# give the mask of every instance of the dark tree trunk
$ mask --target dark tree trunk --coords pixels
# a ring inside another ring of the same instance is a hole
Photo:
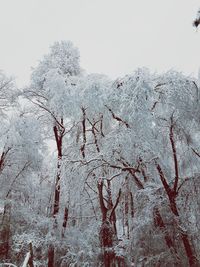
[[[9,248],[10,230],[10,224],[11,208],[11,204],[10,202],[6,202],[4,206],[4,211],[1,225],[0,234],[0,257],[1,259],[8,258],[9,252]]]
[[[178,183],[178,175],[177,158],[175,155],[174,158],[176,158],[175,165],[175,172],[176,174],[173,188],[170,187],[164,174],[160,165],[158,163],[157,165],[157,169],[162,183],[168,197],[169,203],[170,208],[175,217],[178,224],[177,230],[179,231],[180,237],[182,241],[190,267],[197,266],[199,264],[197,259],[196,258],[195,253],[190,243],[188,234],[187,233],[180,230],[180,218],[176,202],[176,198],[178,193],[177,191]],[[171,138],[171,142],[173,142],[172,136]],[[174,150],[176,150],[173,148],[173,153],[175,154]],[[175,147],[174,145],[172,146]]]
[[[133,195],[131,191],[130,193],[130,201],[131,213],[131,217],[134,218],[134,206]]]
[[[54,126],[54,129],[53,127],[56,142],[57,148],[57,152],[58,156],[57,161],[57,169],[55,185],[54,199],[53,210],[53,216],[55,217],[59,211],[60,199],[60,186],[61,172],[62,154],[62,143],[64,134],[64,130],[59,128],[59,126]]]
[[[188,236],[187,232],[183,232],[182,229],[180,230],[178,229],[181,239],[183,243],[184,248],[189,262],[189,264],[191,267],[198,266],[198,263],[193,249],[189,240],[189,236]],[[175,197],[170,197],[169,199],[170,203],[170,207],[172,211],[176,217],[179,225],[178,224],[178,228],[180,228],[179,226],[180,224],[180,220],[179,213],[177,208],[176,201]]]
[[[86,109],[82,107],[83,120],[82,121],[82,129],[83,143],[80,150],[81,150],[81,152],[84,159],[85,157],[85,148],[87,140],[86,137]]]
[[[114,205],[113,206],[112,196],[111,187],[111,183],[108,179],[107,182],[107,189],[108,199],[108,203],[107,205],[108,211],[111,211],[110,216],[109,220],[113,227],[115,235],[117,236],[116,220],[116,216],[115,209],[114,210],[113,209]],[[112,211],[113,210],[113,212]]]
[[[166,228],[166,226],[160,213],[159,209],[156,207],[154,207],[154,222],[155,226],[159,227],[160,229],[164,234],[165,240],[168,247],[173,253],[174,254],[175,254],[177,259],[179,259],[175,245]]]
[[[66,228],[67,227],[68,215],[68,209],[69,208],[65,207],[64,214],[63,224],[62,227],[63,225],[62,233],[62,237],[64,237]]]
[[[51,245],[49,245],[48,252],[48,267],[54,267],[54,247],[51,243]]]
[[[32,243],[30,243],[29,246],[30,251],[30,255],[29,262],[28,263],[30,267],[34,267],[33,260],[33,250]]]
[[[120,198],[121,194],[121,189],[119,192],[115,205],[113,205],[111,198],[111,189],[109,181],[108,182],[108,201],[107,208],[104,203],[103,190],[103,183],[101,180],[98,184],[99,199],[100,203],[100,207],[102,215],[102,224],[100,230],[100,237],[101,245],[103,252],[103,258],[104,266],[107,267],[116,266],[116,261],[117,261],[114,250],[113,249],[114,243],[116,240],[116,231],[114,227],[115,226],[116,228],[116,223],[115,225],[116,219],[115,210],[119,203]],[[115,218],[114,225],[113,222],[113,218]]]
[[[125,225],[125,233],[128,239],[129,239],[130,235],[129,237],[129,208],[130,210],[129,205],[129,194],[130,196],[129,192],[128,179],[128,177],[126,177],[125,184],[126,187],[124,199],[124,211],[125,215],[124,213]]]

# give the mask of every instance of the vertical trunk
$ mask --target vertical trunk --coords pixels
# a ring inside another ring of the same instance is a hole
[[[62,233],[62,237],[64,237],[65,231],[67,226],[68,216],[68,209],[69,208],[65,207],[64,214],[63,224],[62,227],[63,225]]]
[[[129,196],[125,195],[124,211],[125,215],[124,214],[125,220],[125,233],[127,238],[129,239],[130,235],[129,237],[129,222],[128,218],[129,214],[129,208],[128,197]]]
[[[11,204],[10,202],[6,202],[4,206],[4,210],[2,222],[0,232],[0,258],[8,258],[9,252],[9,248],[10,230],[10,224],[11,208]]]
[[[86,137],[86,109],[82,107],[83,120],[82,121],[82,131],[83,139],[83,143],[80,150],[81,150],[81,152],[84,159],[85,157],[85,148],[87,140]]]
[[[133,195],[131,191],[130,193],[130,199],[131,213],[131,217],[134,218],[134,206]]]
[[[174,127],[173,114],[171,118],[170,132],[169,136],[171,145],[173,158],[174,166],[174,170],[175,176],[173,188],[168,192],[168,196],[170,204],[171,209],[173,213],[176,217],[179,224],[180,218],[178,210],[176,203],[176,198],[178,193],[179,173],[179,167],[177,153],[175,141],[174,137],[174,133],[173,129]],[[195,253],[190,243],[188,234],[186,233],[188,232],[182,232],[184,231],[180,230],[179,231],[183,244],[189,263],[190,267],[199,265],[195,256]],[[171,190],[171,195],[170,193]]]
[[[55,185],[54,200],[53,212],[53,216],[55,217],[59,211],[60,197],[60,186],[61,170],[61,158],[58,158],[57,168],[56,179]]]
[[[102,224],[100,230],[100,238],[101,244],[103,251],[103,258],[104,266],[106,267],[111,267],[114,259],[114,252],[112,251],[113,243],[113,237],[114,235],[113,228],[108,218],[108,209],[109,208],[105,207],[103,193],[103,183],[101,180],[98,184],[99,199],[100,203],[100,207],[102,215]],[[108,199],[108,205],[111,205],[111,202],[110,204]]]
[[[186,233],[188,232],[183,232],[182,229],[180,231],[178,228],[179,232],[180,236],[183,243],[184,248],[187,256],[188,260],[190,266],[193,267],[198,265],[197,259],[196,259],[194,251],[190,243],[188,234]],[[170,197],[169,199],[170,203],[170,207],[173,213],[176,217],[178,222],[178,226],[180,225],[180,220],[179,213],[177,208],[176,201],[175,197]]]
[[[29,244],[30,255],[29,262],[28,263],[30,267],[34,267],[33,260],[33,252],[32,243]]]
[[[62,155],[62,143],[64,134],[63,130],[59,129],[59,127],[58,126],[54,126],[54,129],[53,127],[56,142],[57,148],[57,152],[58,156],[57,161],[57,169],[55,185],[54,199],[53,210],[53,215],[55,218],[59,210],[60,198],[60,185],[61,173]]]
[[[107,212],[108,210],[105,206],[103,198],[103,182],[101,181],[99,182],[98,183],[98,187],[99,197],[100,207],[102,215],[102,220],[103,222],[106,221],[107,216]]]
[[[126,177],[125,184],[126,188],[125,193],[124,199],[125,197],[124,206],[124,210],[125,216],[124,214],[125,220],[125,225],[126,235],[129,240],[129,192],[128,181],[128,177]]]
[[[119,203],[121,195],[121,190],[120,188],[119,193],[115,203],[115,205],[113,205],[111,192],[111,185],[109,180],[107,180],[108,189],[107,191],[108,195],[107,204],[107,208],[104,203],[103,190],[103,183],[101,180],[98,184],[99,198],[101,211],[102,213],[102,224],[100,230],[100,237],[101,245],[103,250],[103,254],[104,266],[107,267],[116,266],[116,262],[117,260],[113,247],[117,239],[116,228],[115,230],[116,224],[116,219],[115,210],[117,207]]]
[[[114,209],[113,214],[112,212],[113,206],[112,196],[111,187],[111,183],[108,179],[107,181],[107,185],[108,189],[107,187],[108,199],[108,206],[107,204],[108,211],[110,211],[110,223],[112,224],[115,234],[116,235],[117,235],[116,220],[116,214]],[[112,213],[112,215],[111,214]]]
[[[198,267],[199,265],[198,261],[194,254],[193,250],[189,241],[189,239],[187,233],[185,233],[181,232],[181,238],[184,245],[185,250],[188,258],[189,264],[192,267]]]
[[[54,267],[54,247],[51,243],[51,245],[49,245],[48,254],[48,267]]]
[[[175,164],[175,174],[176,174],[173,188],[170,187],[162,170],[161,166],[158,164],[157,163],[157,168],[160,178],[165,190],[168,197],[169,203],[170,208],[175,217],[177,222],[178,222],[177,229],[179,231],[180,237],[182,241],[190,267],[196,266],[198,265],[196,257],[193,249],[190,243],[188,234],[187,233],[180,230],[180,218],[176,202],[177,193],[176,189],[178,185],[178,164],[176,154],[175,146],[173,142],[173,139],[170,135],[170,139],[173,144],[173,152],[175,159],[176,157]]]
[[[160,213],[159,209],[156,207],[155,206],[153,211],[154,213],[154,220],[155,226],[159,227],[162,232],[164,235],[165,241],[167,246],[174,256],[176,261],[176,265],[179,266],[180,266],[180,259],[177,252],[175,245],[170,236],[166,228],[166,226]]]

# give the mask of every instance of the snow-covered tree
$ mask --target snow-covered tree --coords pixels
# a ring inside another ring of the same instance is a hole
[[[60,188],[61,170],[63,151],[63,141],[66,134],[73,126],[74,120],[73,115],[76,111],[74,107],[76,102],[76,89],[79,77],[81,74],[81,70],[79,64],[79,52],[73,45],[71,42],[62,41],[61,43],[57,42],[52,46],[49,54],[44,57],[33,71],[31,79],[31,85],[25,91],[26,96],[40,111],[41,116],[44,116],[45,125],[43,126],[47,132],[53,130],[54,137],[57,149],[57,170],[55,182],[55,187],[53,209],[52,213],[55,217],[59,211],[60,199]]]
[[[18,106],[13,109],[13,93],[7,94],[2,90],[2,108],[4,118],[0,141],[1,148],[0,169],[0,176],[2,187],[0,191],[1,200],[6,199],[3,217],[3,225],[9,225],[4,232],[11,235],[12,239],[5,237],[5,244],[12,243],[12,258],[17,264],[21,264],[20,255],[27,261],[30,254],[32,263],[42,267],[47,263],[49,267],[62,266],[132,266],[186,266],[195,267],[199,265],[199,195],[199,163],[200,157],[199,134],[200,129],[199,80],[175,71],[169,71],[163,74],[151,73],[147,68],[141,68],[130,74],[112,81],[107,76],[100,74],[86,74],[80,68],[78,51],[71,42],[61,42],[54,44],[32,73],[30,85],[21,94],[30,102],[19,101]]]

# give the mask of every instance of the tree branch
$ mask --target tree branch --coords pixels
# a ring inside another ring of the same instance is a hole
[[[116,198],[116,202],[111,212],[109,220],[111,220],[114,214],[115,210],[117,207],[119,203],[121,195],[121,190],[120,188],[117,199]]]
[[[173,120],[173,115],[171,118],[170,132],[169,137],[170,137],[170,141],[172,149],[174,162],[175,176],[174,187],[173,189],[175,193],[177,190],[179,178],[179,175],[178,162],[176,148],[174,139],[173,128],[174,127]]]
[[[120,118],[121,117],[116,116],[112,110],[106,105],[104,106],[109,110],[112,115],[113,118],[118,121],[123,123],[123,125],[124,123],[126,127],[129,128],[130,128],[129,124],[125,121]]]

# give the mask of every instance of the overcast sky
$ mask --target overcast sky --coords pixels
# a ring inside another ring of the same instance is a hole
[[[200,28],[197,32],[192,26],[192,22],[200,6],[200,0],[0,0],[0,69],[5,70],[7,74],[15,75],[20,86],[28,82],[31,68],[35,66],[40,58],[48,51],[49,47],[54,41],[65,40],[70,40],[79,48],[81,56],[81,66],[89,73],[93,72],[104,73],[113,78],[129,73],[139,67],[145,66],[150,68],[153,71],[161,72],[172,68],[183,71],[184,73],[196,76],[200,65]]]

